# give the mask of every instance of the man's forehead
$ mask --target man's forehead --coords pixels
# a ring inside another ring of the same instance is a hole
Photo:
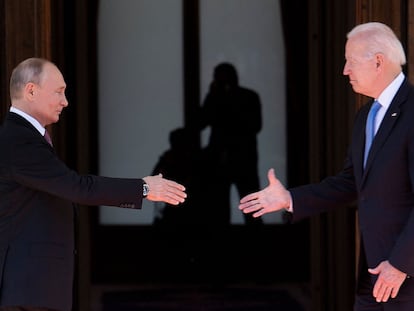
[[[67,86],[66,85],[62,74],[58,68],[52,64],[49,64],[49,63],[45,65],[43,73],[43,81],[52,82],[57,85],[61,85],[63,87]]]
[[[354,57],[358,58],[365,54],[366,51],[364,43],[360,40],[354,39],[349,39],[346,44],[345,47],[345,55],[347,58],[350,57]]]

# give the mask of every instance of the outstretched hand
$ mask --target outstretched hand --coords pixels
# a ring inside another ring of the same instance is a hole
[[[162,173],[157,175],[144,177],[143,180],[148,184],[149,188],[148,194],[146,198],[151,201],[158,201],[168,203],[173,205],[177,205],[184,202],[187,196],[185,192],[185,187],[177,182],[163,178]]]
[[[286,189],[276,177],[273,169],[268,170],[268,177],[269,185],[262,190],[248,195],[241,199],[240,202],[239,209],[243,211],[243,213],[253,213],[253,217],[259,217],[265,214],[272,212],[278,211],[284,208],[287,209],[290,207],[291,197],[290,192],[286,190]]]

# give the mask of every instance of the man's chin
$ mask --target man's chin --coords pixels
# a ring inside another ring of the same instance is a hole
[[[50,120],[49,124],[53,124],[58,122],[59,120],[59,116],[54,117],[56,118]]]
[[[359,93],[359,90],[357,86],[353,85],[352,84],[352,88],[354,92]]]

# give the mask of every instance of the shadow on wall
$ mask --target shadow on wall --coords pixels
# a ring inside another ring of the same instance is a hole
[[[161,173],[167,178],[175,180],[187,186],[188,199],[186,203],[178,208],[174,206],[163,206],[154,224],[168,226],[195,224],[205,227],[224,228],[230,225],[231,214],[230,209],[231,186],[234,185],[238,192],[240,198],[250,193],[258,191],[260,187],[258,168],[257,136],[262,127],[261,106],[259,95],[254,91],[239,85],[236,68],[231,63],[220,63],[215,68],[209,91],[195,119],[188,128],[179,128],[172,131],[169,138],[171,148],[161,155],[154,169],[153,174]],[[211,133],[208,144],[205,148],[200,149],[199,142],[200,132],[210,126]],[[262,218],[254,218],[249,214],[243,214],[246,226],[258,226],[263,224]]]

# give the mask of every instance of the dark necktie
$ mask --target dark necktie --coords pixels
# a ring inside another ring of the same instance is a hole
[[[53,144],[50,136],[47,130],[45,130],[45,132],[44,137],[49,144],[53,147]]]
[[[373,105],[372,105],[368,115],[366,126],[366,140],[365,144],[364,165],[364,169],[367,160],[371,145],[375,135],[375,118],[377,113],[381,107],[381,105],[378,101],[374,101]]]

